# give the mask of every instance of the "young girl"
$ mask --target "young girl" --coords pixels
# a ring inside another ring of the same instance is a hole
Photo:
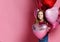
[[[46,20],[45,18],[44,11],[38,9],[37,13],[37,17],[36,21],[33,25],[32,28],[35,35],[36,35],[39,39],[40,37],[39,42],[48,42],[48,34],[47,34],[49,31],[51,27],[50,26]]]

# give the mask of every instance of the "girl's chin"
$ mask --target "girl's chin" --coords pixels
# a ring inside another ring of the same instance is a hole
[[[42,20],[42,18],[39,19]]]

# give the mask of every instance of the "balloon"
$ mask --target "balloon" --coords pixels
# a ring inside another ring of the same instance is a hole
[[[43,39],[43,38],[47,33],[47,31],[40,31],[42,32],[37,31],[33,31],[33,32],[37,38],[42,39]]]
[[[35,9],[34,12],[34,17],[37,18],[37,9]]]
[[[45,12],[45,14],[47,21],[49,21],[55,28],[57,17],[58,19],[58,7],[52,7],[51,9],[47,9]]]
[[[42,4],[45,6],[50,8],[53,7],[57,0],[42,0]]]
[[[48,31],[47,28],[48,28],[46,24],[38,25],[39,24],[35,24],[32,26],[33,32],[37,38],[42,39],[43,39],[44,35],[45,37]]]

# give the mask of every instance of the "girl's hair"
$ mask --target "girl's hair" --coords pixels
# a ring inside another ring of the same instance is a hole
[[[43,16],[44,22],[50,24],[51,26],[51,23],[47,21],[46,17],[45,16],[45,11],[41,10],[40,10],[37,12],[37,17],[34,23],[39,23],[40,21],[40,19],[38,17],[38,13],[41,11],[43,12]]]
[[[45,14],[46,13],[42,10],[41,10],[37,12],[37,17],[36,21],[37,19],[36,23],[38,21],[39,23],[40,19],[38,17],[38,13],[41,12],[43,12],[43,17],[44,21],[46,21]]]
[[[44,12],[41,10],[37,12],[37,20],[40,21],[39,16],[38,18],[38,13],[41,12],[43,12],[43,20],[44,18]]]

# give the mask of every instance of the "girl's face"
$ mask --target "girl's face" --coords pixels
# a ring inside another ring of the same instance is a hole
[[[43,11],[39,11],[38,13],[38,17],[40,20],[43,19]]]

